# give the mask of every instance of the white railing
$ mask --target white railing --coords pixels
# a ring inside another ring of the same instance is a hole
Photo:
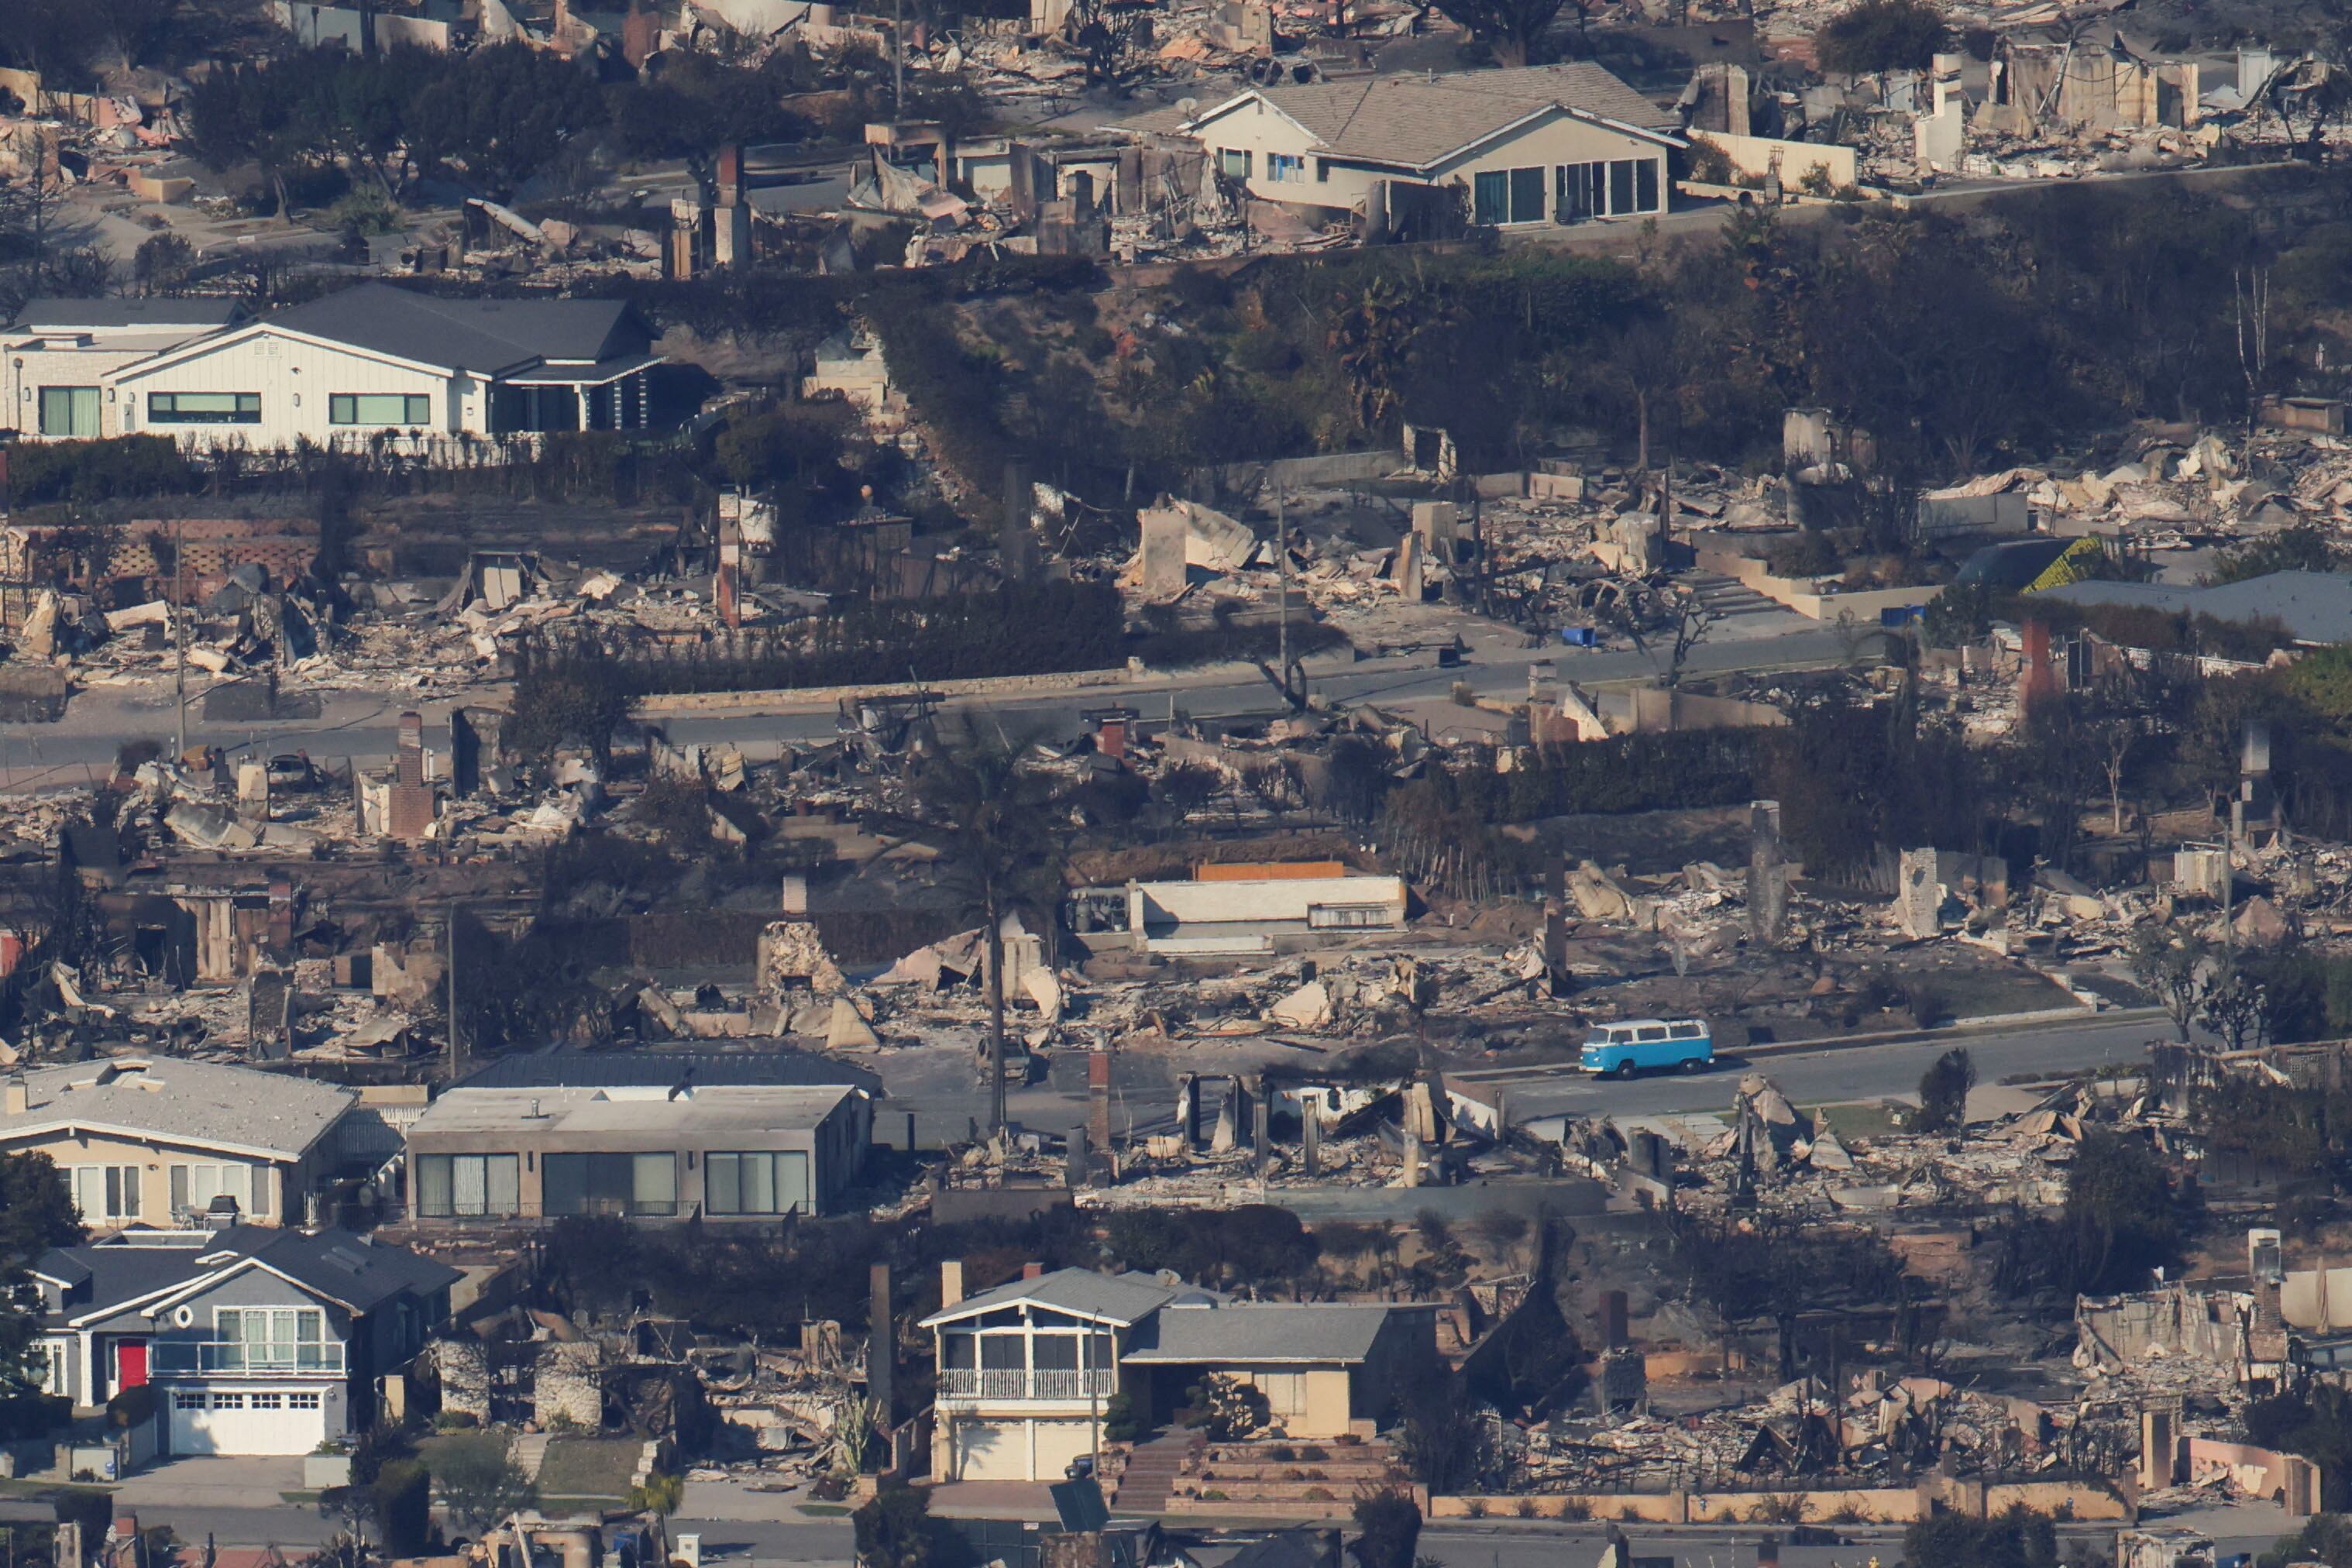
[[[339,1342],[251,1343],[234,1342],[176,1342],[158,1340],[152,1345],[154,1371],[162,1373],[231,1373],[262,1375],[301,1375],[342,1373],[345,1367],[344,1346]]]
[[[1117,1373],[1112,1368],[1042,1370],[950,1368],[940,1371],[938,1388],[940,1397],[992,1400],[1078,1400],[1095,1396],[1106,1398],[1118,1392]]]

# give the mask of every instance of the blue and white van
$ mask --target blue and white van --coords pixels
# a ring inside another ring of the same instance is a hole
[[[1594,1075],[1630,1077],[1638,1071],[1669,1069],[1698,1073],[1713,1064],[1714,1051],[1711,1030],[1706,1021],[1696,1019],[1643,1019],[1593,1026],[1582,1046],[1579,1064],[1581,1070]]]

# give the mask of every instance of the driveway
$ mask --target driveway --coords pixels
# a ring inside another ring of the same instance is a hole
[[[194,1457],[171,1459],[143,1469],[115,1487],[116,1504],[130,1508],[252,1509],[278,1504],[281,1494],[304,1490],[301,1457]]]

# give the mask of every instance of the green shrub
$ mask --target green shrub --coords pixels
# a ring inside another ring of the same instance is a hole
[[[20,443],[9,449],[8,459],[13,504],[20,507],[68,501],[84,503],[117,499],[185,493],[194,489],[198,476],[171,437],[152,435],[136,435],[105,439]]]
[[[386,1552],[394,1556],[423,1555],[431,1546],[431,1477],[425,1466],[415,1459],[402,1459],[385,1463],[378,1472],[372,1489],[373,1506]]]

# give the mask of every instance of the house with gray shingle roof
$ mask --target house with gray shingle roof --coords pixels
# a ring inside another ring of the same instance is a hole
[[[352,1089],[253,1068],[160,1056],[132,1056],[23,1069],[9,1074],[0,1099],[0,1152],[42,1153],[59,1168],[85,1225],[94,1229],[138,1225],[170,1227],[195,1223],[220,1204],[241,1219],[266,1226],[300,1222],[308,1198],[345,1164],[340,1131],[358,1102]]]
[[[1248,89],[1208,108],[1175,106],[1124,121],[1116,129],[1142,139],[1166,138],[1198,144],[1223,174],[1262,200],[1360,215],[1384,205],[1391,186],[1458,187],[1473,222],[1500,226],[1660,214],[1667,209],[1667,153],[1684,145],[1676,120],[1597,64],[1572,64],[1424,75],[1400,74]]]
[[[1038,1272],[964,1298],[960,1263],[943,1268],[942,1308],[919,1324],[935,1334],[938,1363],[932,1474],[953,1480],[1053,1480],[1077,1458],[1100,1452],[1106,1407],[1118,1396],[1146,1427],[1168,1421],[1205,1377],[1218,1373],[1255,1387],[1266,1402],[1269,1429],[1284,1436],[1308,1440],[1373,1436],[1402,1372],[1434,1351],[1433,1307],[1246,1301],[1162,1274],[1105,1275],[1076,1268]]]

